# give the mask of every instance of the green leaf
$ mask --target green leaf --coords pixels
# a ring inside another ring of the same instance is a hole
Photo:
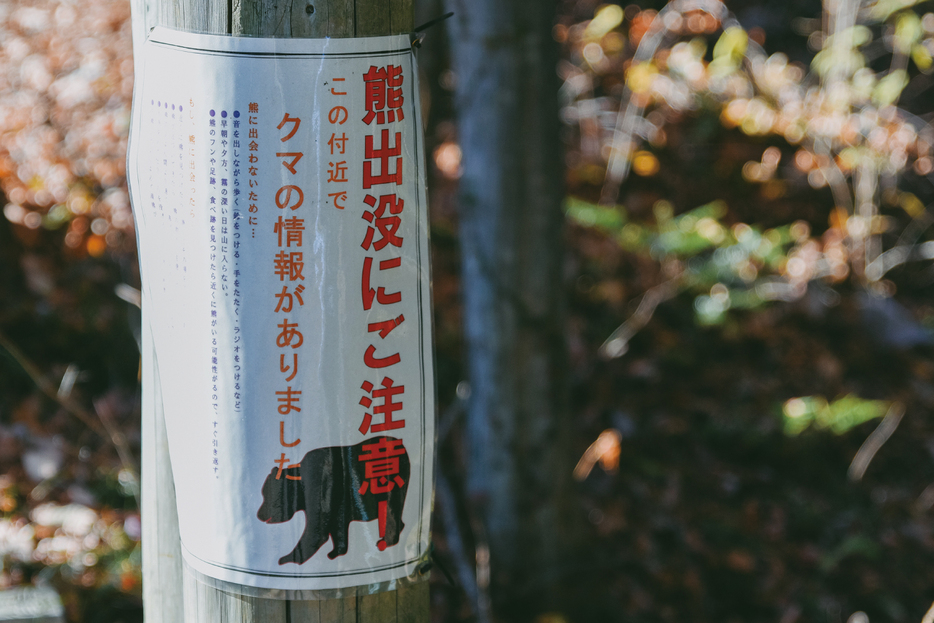
[[[748,44],[748,35],[742,28],[735,26],[726,29],[715,44],[713,52],[713,60],[709,66],[710,73],[723,75],[731,72],[738,68],[744,59]]]
[[[845,48],[841,51],[831,47],[826,47],[816,54],[812,60],[812,67],[820,76],[826,76],[832,70],[838,71],[844,75],[852,75],[860,69],[865,67],[865,57],[855,48]]]
[[[883,417],[890,407],[890,403],[882,401],[865,400],[851,394],[832,403],[817,415],[816,425],[821,428],[828,428],[835,434],[840,435],[865,422]]]
[[[568,217],[579,224],[588,227],[594,227],[612,233],[618,232],[626,222],[625,212],[621,209],[605,207],[572,197],[567,197],[565,204],[565,210]]]
[[[799,435],[813,423],[817,429],[828,429],[835,434],[840,435],[865,422],[883,417],[890,407],[890,402],[861,399],[857,396],[850,394],[829,404],[822,396],[809,396],[790,399],[783,405],[784,427],[785,433],[791,436]]]
[[[848,537],[837,547],[823,558],[820,563],[821,571],[825,573],[832,571],[841,562],[846,558],[852,556],[861,556],[871,560],[876,560],[880,555],[882,551],[878,543],[874,540],[864,535],[854,535]]]
[[[815,419],[818,413],[827,408],[827,402],[823,397],[807,396],[788,400],[783,406],[784,432],[790,436],[796,436],[808,428]]]
[[[741,61],[745,55],[748,43],[748,34],[740,27],[734,26],[726,29],[722,34],[715,45],[713,52],[714,59],[729,57],[732,61],[737,62]]]
[[[893,104],[897,101],[908,82],[907,72],[901,69],[897,69],[880,79],[873,92],[873,103],[880,108]]]
[[[902,54],[909,54],[914,46],[920,41],[923,31],[920,18],[912,11],[906,11],[899,14],[896,20],[896,25],[894,38],[895,50]]]
[[[691,232],[685,233],[678,230],[662,232],[658,237],[656,244],[656,249],[662,254],[672,254],[684,257],[690,257],[712,247],[711,241],[695,232]]]
[[[893,14],[903,9],[919,4],[923,0],[878,0],[872,7],[870,15],[873,20],[885,21]]]
[[[927,47],[921,44],[917,44],[911,47],[911,57],[915,64],[920,70],[925,71],[931,68],[933,59],[931,54]]]
[[[584,33],[584,37],[589,40],[595,40],[599,39],[620,25],[624,18],[624,10],[618,5],[610,4],[605,5],[598,9],[594,17],[586,27]]]

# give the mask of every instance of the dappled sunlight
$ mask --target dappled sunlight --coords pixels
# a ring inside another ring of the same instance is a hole
[[[880,1],[863,7],[843,1],[827,7],[829,29],[808,40],[817,49],[809,68],[778,52],[767,55],[720,2],[670,2],[660,13],[631,7],[630,21],[624,25],[617,7],[599,9],[593,20],[566,28],[558,37],[567,47],[572,61],[562,66],[565,121],[577,129],[579,141],[571,153],[571,178],[595,183],[594,171],[605,172],[599,204],[625,214],[625,207],[615,205],[619,189],[630,171],[644,178],[659,174],[667,144],[667,125],[678,123],[683,114],[718,108],[721,124],[752,137],[777,138],[784,144],[765,147],[759,159],[746,161],[741,177],[759,188],[764,201],[780,200],[803,176],[813,189],[831,188],[835,207],[822,236],[789,236],[793,226],[763,232],[776,253],[768,262],[742,252],[761,236],[751,225],[734,224],[752,233],[743,246],[717,233],[725,225],[707,217],[701,228],[719,239],[715,243],[692,223],[696,217],[681,218],[674,229],[655,209],[657,238],[646,245],[652,225],[631,222],[618,232],[618,240],[627,250],[649,252],[658,262],[693,260],[681,266],[681,288],[698,291],[695,307],[702,322],[717,322],[729,307],[749,307],[768,300],[793,300],[804,295],[807,283],[817,279],[837,283],[851,278],[883,296],[892,293],[892,283],[878,284],[895,265],[927,258],[925,242],[900,240],[896,248],[883,251],[881,236],[927,214],[910,191],[899,187],[898,177],[906,168],[930,173],[934,130],[926,121],[896,106],[907,84],[908,63],[923,73],[929,71],[934,43],[934,12],[920,15]],[[592,61],[612,22],[638,44],[600,52],[601,64]],[[888,68],[880,71],[869,68],[862,51],[868,46],[884,46],[892,59]],[[880,214],[880,204],[903,206],[902,219]],[[729,256],[731,279],[722,280],[723,259]],[[712,286],[711,274],[722,289],[719,297],[706,293]],[[573,219],[585,215],[581,209],[569,212]],[[588,214],[581,223],[595,220]]]
[[[34,229],[67,229],[66,245],[75,252],[101,256],[108,247],[123,254],[135,250],[133,226],[125,184],[125,159],[133,76],[128,3],[110,0],[97,0],[80,4],[53,2],[9,2],[0,7],[0,150],[0,188],[9,201],[2,211],[8,221]]]
[[[595,533],[639,578],[614,583],[628,616],[667,620],[840,620],[852,623],[919,618],[931,601],[902,587],[901,575],[887,562],[930,555],[931,478],[925,451],[904,458],[907,446],[927,441],[930,384],[934,318],[930,297],[934,250],[931,207],[934,136],[926,90],[931,87],[934,17],[927,2],[825,2],[823,14],[795,17],[789,32],[763,21],[798,9],[674,0],[658,11],[629,5],[617,25],[618,7],[601,7],[553,29],[567,56],[559,67],[570,194],[565,204],[578,276],[572,299],[578,313],[571,325],[575,362],[601,380],[587,379],[576,416],[590,428],[575,469]],[[886,513],[894,511],[896,490],[911,514],[899,527],[919,537],[900,554]],[[596,470],[604,447],[620,464]],[[884,594],[893,608],[878,606]]]

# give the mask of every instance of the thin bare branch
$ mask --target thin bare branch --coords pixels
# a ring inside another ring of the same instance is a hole
[[[60,396],[57,389],[25,355],[20,349],[0,331],[0,344],[12,357],[40,390],[50,399],[58,404],[67,412],[75,417],[103,438],[108,438],[107,433],[93,415],[70,398]]]
[[[635,128],[644,111],[644,107],[640,98],[634,98],[627,87],[624,94],[610,146],[610,157],[600,201],[600,205],[614,205],[618,197],[620,187],[629,174],[632,155],[635,149]],[[684,13],[688,11],[701,10],[709,13],[722,22],[729,15],[722,3],[715,0],[676,0],[666,5],[654,19],[648,31],[642,38],[633,58],[633,64],[650,61],[664,41],[671,33],[667,16],[671,13]]]
[[[95,410],[108,435],[116,450],[124,470],[128,471],[134,478],[135,484],[132,490],[138,508],[140,508],[140,503],[139,486],[140,480],[138,472],[135,468],[132,453],[124,435],[119,430],[112,420],[112,410],[109,404],[103,400],[95,400],[94,403]]]
[[[857,452],[848,470],[848,476],[851,481],[857,482],[862,479],[870,463],[876,454],[896,430],[905,413],[905,405],[900,402],[894,402],[880,424],[869,436]]]
[[[137,483],[139,483],[138,469],[135,469],[131,451],[124,437],[112,422],[110,416],[110,408],[102,401],[95,401],[95,409],[97,417],[71,399],[70,392],[60,392],[42,373],[38,368],[16,345],[0,331],[0,344],[22,368],[40,390],[63,409],[78,419],[101,437],[110,441],[113,445],[124,469],[133,475]],[[133,490],[137,508],[140,504],[138,487]]]
[[[934,259],[934,241],[929,241],[913,246],[909,245],[897,246],[882,253],[866,267],[866,277],[872,281],[877,281],[894,268],[907,262]]]
[[[606,358],[615,358],[624,354],[628,349],[628,344],[632,337],[650,321],[658,305],[674,297],[684,287],[682,275],[678,276],[651,288],[644,294],[636,311],[619,327],[610,336],[599,349],[599,353]]]

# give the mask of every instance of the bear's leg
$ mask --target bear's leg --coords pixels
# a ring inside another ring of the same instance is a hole
[[[332,560],[339,556],[345,555],[348,551],[349,545],[349,521],[336,522],[332,527],[331,536],[333,540],[334,547],[328,556]]]
[[[390,494],[386,510],[385,529],[384,539],[386,546],[395,546],[399,541],[401,532],[404,527],[402,520],[402,515],[404,499],[400,496],[396,495],[396,490]]]
[[[319,534],[314,530],[309,530],[307,526],[305,531],[293,550],[288,554],[279,559],[279,565],[290,563],[302,564],[311,558],[328,540],[328,534]]]

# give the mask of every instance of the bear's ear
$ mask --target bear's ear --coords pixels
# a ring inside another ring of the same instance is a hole
[[[265,479],[262,490],[264,499],[271,495],[275,495],[274,491],[278,488],[277,485],[278,485],[276,477],[277,473],[277,468],[273,467]]]

